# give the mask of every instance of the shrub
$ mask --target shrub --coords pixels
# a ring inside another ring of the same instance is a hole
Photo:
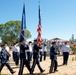
[[[76,46],[71,46],[72,51],[75,52],[76,52]]]

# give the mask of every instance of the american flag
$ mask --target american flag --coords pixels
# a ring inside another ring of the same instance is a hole
[[[39,7],[39,21],[37,30],[38,34],[37,40],[39,47],[42,43],[42,32],[41,21],[40,8],[40,4]]]

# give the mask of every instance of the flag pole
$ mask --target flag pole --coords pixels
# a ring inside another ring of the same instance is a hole
[[[41,46],[42,42],[42,32],[41,34],[42,30],[41,24],[41,20],[40,7],[40,1],[38,1],[38,20],[39,18],[38,24],[37,33],[38,31],[37,41],[39,46]]]
[[[25,3],[25,0],[22,2]]]
[[[40,0],[38,2],[39,6],[40,4]]]

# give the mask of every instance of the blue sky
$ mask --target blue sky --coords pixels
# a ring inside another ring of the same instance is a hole
[[[41,14],[41,17],[42,21],[41,19],[42,31],[42,37],[44,38],[51,39],[57,37],[67,40],[69,40],[71,37],[73,33],[75,38],[76,38],[76,0],[40,0]],[[3,24],[11,20],[21,20],[22,16],[23,3],[25,3],[26,17],[26,23],[27,29],[31,32],[32,36],[32,38],[28,40],[31,40],[37,37],[37,33],[38,19],[38,2],[39,0],[0,0],[0,24]]]

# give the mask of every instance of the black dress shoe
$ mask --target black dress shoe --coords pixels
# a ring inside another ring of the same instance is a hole
[[[31,67],[30,70],[30,74],[33,75],[33,73],[34,69],[33,71]]]
[[[33,73],[34,72],[30,71],[30,74],[33,75]]]
[[[17,71],[13,71],[12,74],[13,74]]]
[[[55,72],[49,71],[49,73],[53,73]]]
[[[46,70],[42,70],[41,73],[42,73]]]
[[[52,71],[49,71],[49,73],[52,73]]]
[[[58,72],[58,70],[53,71],[56,72]]]

